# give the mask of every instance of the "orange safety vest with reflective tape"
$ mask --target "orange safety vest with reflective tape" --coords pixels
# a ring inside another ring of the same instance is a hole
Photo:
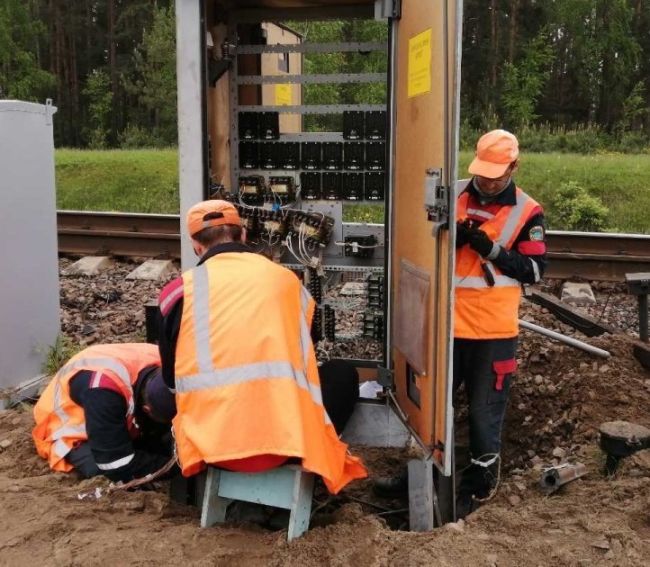
[[[505,275],[490,261],[483,258],[467,244],[456,250],[454,337],[469,339],[495,339],[516,337],[519,331],[518,320],[518,312],[521,295],[521,285],[519,281]],[[528,220],[541,210],[541,206],[518,187],[516,187],[516,205],[501,207],[496,214],[480,209],[470,208],[470,195],[466,190],[458,197],[456,212],[456,219],[461,222],[470,216],[484,220],[480,227],[491,239],[505,249],[510,250]],[[484,270],[490,270],[494,280],[493,287],[488,284]]]
[[[237,252],[220,254],[209,259],[203,264],[183,274],[184,295],[183,310],[175,356],[175,379],[177,414],[173,422],[179,460],[184,477],[194,475],[210,464],[262,455],[273,455],[300,458],[304,469],[320,475],[331,492],[337,492],[353,479],[366,477],[367,473],[361,461],[348,453],[347,446],[339,438],[323,405],[317,364],[309,329],[316,304],[293,273],[258,254]]]
[[[135,407],[133,387],[138,378],[138,374],[147,367],[154,365],[160,366],[160,358],[157,346],[143,343],[128,343],[124,344],[96,345],[85,349],[70,359],[57,373],[43,392],[33,411],[36,425],[31,433],[39,456],[47,460],[52,470],[66,472],[74,469],[65,459],[66,455],[78,444],[87,440],[84,409],[72,400],[69,391],[69,381],[81,370],[96,372],[113,379],[115,384],[127,402],[126,424],[131,434],[135,433],[134,411]]]

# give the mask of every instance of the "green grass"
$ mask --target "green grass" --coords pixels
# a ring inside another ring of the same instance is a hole
[[[650,233],[650,154],[604,154],[586,155],[555,153],[535,154],[524,154],[521,158],[520,168],[515,177],[518,185],[548,209],[552,201],[555,191],[563,182],[574,181],[588,190],[590,194],[599,197],[609,209],[608,230],[636,233]],[[459,170],[459,178],[467,175],[467,168],[473,156],[471,152],[462,152]]]
[[[179,213],[178,178],[178,162],[176,149],[154,150],[121,150],[99,151],[61,149],[56,151],[57,208],[61,209],[157,213]]]
[[[99,210],[162,213],[177,213],[179,209],[178,200],[178,167],[176,150],[128,150],[94,151],[61,149],[56,151],[57,203],[60,209]],[[600,198],[610,210],[608,227],[621,232],[650,233],[650,154],[603,154],[587,155],[552,153],[540,154],[526,153],[522,155],[520,170],[516,177],[518,184],[549,209],[556,189],[564,182],[575,181]],[[346,206],[345,219],[369,222],[383,222],[383,207],[360,205]],[[459,178],[466,176],[467,167],[472,158],[472,152],[461,152]]]

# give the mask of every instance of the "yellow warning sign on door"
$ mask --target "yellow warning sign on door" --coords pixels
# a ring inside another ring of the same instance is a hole
[[[292,105],[292,88],[291,84],[275,84],[275,104],[279,106]]]
[[[431,48],[432,30],[429,29],[409,39],[408,70],[408,98],[430,92],[431,88]]]

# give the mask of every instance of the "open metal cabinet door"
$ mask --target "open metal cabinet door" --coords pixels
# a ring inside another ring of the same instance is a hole
[[[434,462],[445,476],[451,474],[453,453],[451,388],[452,384],[453,243],[448,220],[454,218],[453,190],[457,170],[461,23],[462,5],[461,0],[402,0],[400,18],[393,21],[393,168],[391,199],[391,296],[389,346],[394,374],[396,402],[423,445],[432,452]]]

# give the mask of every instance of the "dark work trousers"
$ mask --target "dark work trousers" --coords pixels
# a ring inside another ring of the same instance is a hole
[[[492,459],[494,454],[500,454],[502,426],[516,363],[515,358],[518,337],[507,339],[477,340],[454,339],[454,392],[464,382],[469,404],[469,420],[470,454],[471,459],[487,463]],[[472,463],[463,471],[459,490],[459,494],[470,494],[480,498],[486,497],[494,485],[499,464],[496,460],[491,466],[483,467]]]
[[[340,360],[331,360],[322,364],[319,368],[323,404],[332,422],[337,433],[341,434],[350,417],[359,398],[359,377],[356,368],[346,361]]]

